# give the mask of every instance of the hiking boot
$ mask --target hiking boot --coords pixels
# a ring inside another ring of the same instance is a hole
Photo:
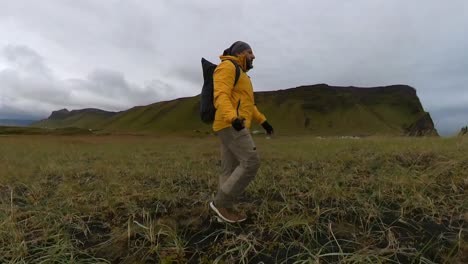
[[[231,208],[227,208],[217,207],[214,204],[214,202],[210,202],[210,207],[217,215],[220,219],[226,222],[231,223],[235,223],[245,221],[247,218],[245,214],[236,212],[236,211]]]

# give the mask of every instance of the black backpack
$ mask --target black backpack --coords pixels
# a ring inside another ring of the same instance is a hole
[[[203,58],[201,59],[203,74],[204,81],[200,97],[200,116],[202,121],[208,124],[214,123],[216,109],[214,106],[214,100],[213,96],[214,92],[213,77],[214,70],[218,66],[214,64]],[[236,68],[236,72],[235,79],[233,87],[236,85],[240,76],[240,67],[237,63],[232,60],[229,60],[234,64]]]

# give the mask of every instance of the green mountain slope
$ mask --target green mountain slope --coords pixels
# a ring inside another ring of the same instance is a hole
[[[305,86],[284,90],[255,93],[256,102],[258,107],[267,117],[269,121],[275,128],[278,134],[300,134],[360,136],[375,135],[437,135],[433,122],[428,113],[424,111],[414,88],[403,85],[369,88],[345,87],[335,87],[322,84]],[[79,110],[66,113],[62,116],[57,114],[32,125],[42,127],[58,127],[73,126],[82,128],[101,129],[111,132],[152,133],[176,133],[181,134],[194,133],[194,131],[207,132],[211,131],[210,126],[201,122],[198,114],[199,104],[199,97],[188,97],[164,102],[160,102],[145,106],[140,106],[118,113],[107,112],[100,110],[89,111]],[[261,129],[257,124],[252,130]]]

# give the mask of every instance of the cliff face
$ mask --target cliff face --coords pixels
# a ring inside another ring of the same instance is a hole
[[[70,113],[67,109],[60,109],[62,110],[53,111],[49,117],[48,118],[48,119],[55,120],[65,119]]]
[[[426,112],[418,119],[412,124],[406,128],[406,132],[405,130],[407,136],[438,136],[438,134],[435,128],[434,129],[434,124],[432,118],[431,118],[429,113]]]
[[[337,87],[324,84],[320,84],[281,90],[255,93],[256,104],[259,110],[266,115],[269,121],[274,127],[278,134],[309,134],[323,136],[369,136],[374,135],[415,136],[438,135],[430,115],[424,111],[414,88],[404,85],[366,88],[350,87]],[[139,133],[190,133],[194,131],[211,132],[211,126],[202,123],[199,116],[199,97],[195,96],[141,106],[117,113],[104,111],[97,109],[88,109],[69,111],[65,109],[54,111],[49,118],[34,125],[49,127],[60,127],[71,126],[112,131]],[[252,131],[256,130],[263,131],[261,127],[254,125]]]

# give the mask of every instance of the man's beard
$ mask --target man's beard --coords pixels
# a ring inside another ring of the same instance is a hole
[[[246,60],[246,65],[247,71],[253,68],[253,60]]]

